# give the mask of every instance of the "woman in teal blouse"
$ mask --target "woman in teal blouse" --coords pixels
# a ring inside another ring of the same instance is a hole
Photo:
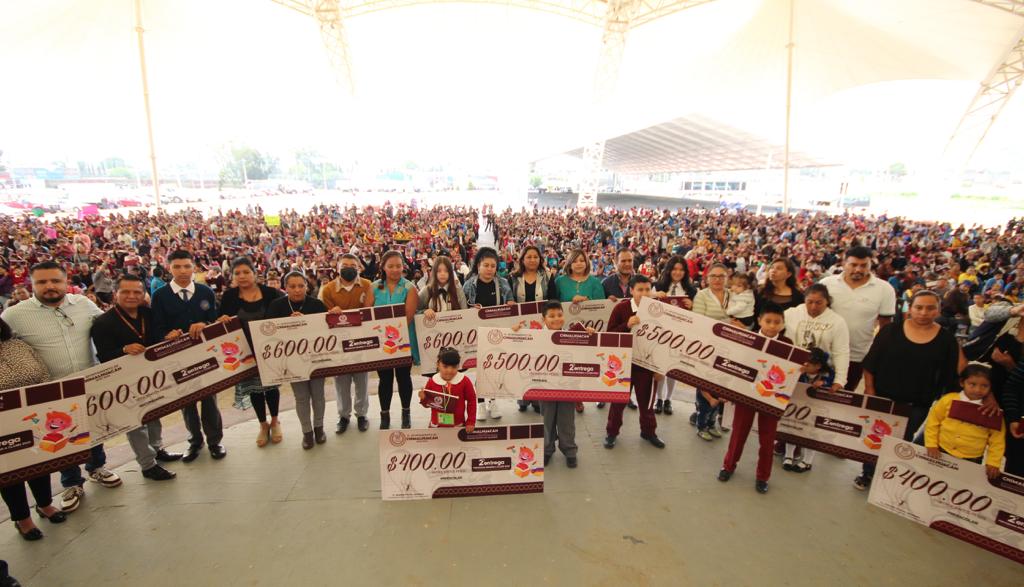
[[[607,298],[600,280],[590,274],[590,264],[585,253],[577,249],[568,256],[565,271],[562,275],[558,276],[555,282],[559,300],[563,302],[580,302],[590,300],[598,300]]]
[[[414,360],[418,364],[418,349],[413,319],[418,307],[418,293],[413,283],[404,278],[405,264],[400,252],[392,250],[384,254],[381,260],[381,277],[371,285],[374,296],[374,306],[405,304],[406,315],[408,323],[411,350]],[[411,418],[410,409],[413,387],[411,376],[411,367],[397,367],[399,368],[377,370],[379,378],[378,393],[381,409],[380,429],[388,429],[390,425],[390,407],[396,379],[402,408],[402,419],[401,428],[406,429],[411,428]]]

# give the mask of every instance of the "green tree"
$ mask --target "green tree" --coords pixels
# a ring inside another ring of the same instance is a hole
[[[888,171],[890,176],[896,179],[901,179],[906,176],[907,172],[905,164],[901,162],[897,162],[890,165]]]
[[[7,169],[3,162],[3,151],[4,150],[0,149],[0,172],[5,172]]]
[[[539,175],[531,175],[530,179],[530,183],[531,187],[535,188],[540,188],[543,183],[543,178]]]
[[[262,180],[267,179],[273,174],[277,172],[278,160],[270,155],[259,151],[251,147],[230,145],[225,151],[221,158],[222,164],[219,176],[220,187],[227,185],[239,187],[244,185],[244,180]]]

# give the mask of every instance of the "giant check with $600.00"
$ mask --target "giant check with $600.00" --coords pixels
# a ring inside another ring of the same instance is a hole
[[[335,314],[323,313],[251,322],[250,327],[261,381],[266,386],[338,375],[407,366],[412,364],[409,336],[404,304],[368,308]]]
[[[925,447],[906,442],[894,436],[888,436],[883,439],[868,500],[871,504],[964,541],[1024,564],[1024,479],[1003,473],[990,481],[983,465],[945,455],[935,459],[928,456]]]
[[[93,445],[99,444],[119,434],[133,430],[144,424],[229,387],[255,374],[255,360],[237,318],[225,322],[213,324],[203,329],[201,338],[197,340],[186,335],[151,346],[142,354],[125,356],[96,366],[75,375],[84,378],[86,389],[86,408],[91,428]]]
[[[522,493],[538,493],[543,491],[543,425],[516,425],[512,426],[484,427],[468,432],[463,428],[437,428],[394,431],[382,431],[379,435],[382,499],[394,501]]]

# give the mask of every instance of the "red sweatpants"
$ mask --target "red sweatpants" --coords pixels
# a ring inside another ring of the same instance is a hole
[[[655,435],[657,423],[653,410],[655,395],[653,391],[653,373],[643,368],[633,365],[631,374],[632,378],[632,388],[635,392],[640,415],[639,415],[641,435],[646,437]],[[623,423],[623,413],[627,404],[623,403],[611,403],[606,428],[607,436],[618,436]]]
[[[736,403],[729,445],[723,464],[724,469],[731,472],[735,470],[740,458],[753,423],[755,412],[752,408]],[[759,444],[756,480],[767,481],[771,474],[773,455],[773,448],[779,419],[765,413],[757,412],[758,422]]]

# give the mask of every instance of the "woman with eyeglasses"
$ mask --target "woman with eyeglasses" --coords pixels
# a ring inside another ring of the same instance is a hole
[[[709,268],[707,275],[708,287],[699,290],[694,298],[692,311],[718,321],[727,322],[731,321],[727,311],[731,294],[727,287],[728,273],[727,267],[720,263],[714,263]],[[696,396],[697,411],[690,416],[690,422],[698,427],[697,435],[706,442],[722,436],[723,430],[721,426],[720,417],[723,407],[723,401],[708,392],[698,389]]]

